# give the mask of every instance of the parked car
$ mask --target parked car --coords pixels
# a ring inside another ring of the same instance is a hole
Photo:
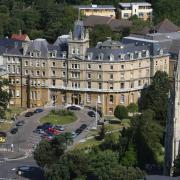
[[[48,128],[47,132],[49,132],[55,135],[60,135],[62,133],[58,130],[53,128]]]
[[[18,122],[17,121],[16,126],[23,126],[25,123],[23,120]]]
[[[96,115],[94,111],[89,111],[88,114],[90,117],[95,117],[95,115]]]
[[[66,108],[69,110],[80,110],[82,108],[75,106],[70,106]]]
[[[82,133],[83,130],[79,128],[78,129],[77,128],[75,132],[78,136],[81,132]]]
[[[13,129],[12,128],[10,132],[12,133],[10,134],[16,134],[18,132],[18,128],[14,128]]]
[[[4,132],[0,132],[0,137],[6,137],[8,135]]]
[[[44,111],[43,109],[39,108],[38,108],[33,112],[36,113],[40,113]]]
[[[0,137],[0,143],[5,143],[6,141],[6,137]]]
[[[72,132],[72,138],[74,138],[78,135],[77,134],[76,132]]]
[[[64,127],[60,125],[54,125],[53,128],[60,131],[64,131]]]
[[[49,130],[47,129],[52,128],[52,124],[47,122],[48,123],[43,123],[45,124],[41,125],[41,129],[45,130]]]
[[[29,117],[33,115],[35,113],[31,112],[27,112],[25,115],[25,117]]]
[[[87,128],[87,125],[86,124],[82,124],[80,127],[81,130],[83,130]]]

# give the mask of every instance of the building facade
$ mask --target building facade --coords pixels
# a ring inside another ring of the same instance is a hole
[[[125,105],[125,106],[131,103],[137,103],[141,93],[141,90],[149,85],[151,81],[151,77],[159,70],[169,72],[169,55],[165,48],[161,47],[157,42],[149,41],[149,44],[137,44],[137,42],[130,43],[127,39],[124,42],[114,41],[109,38],[105,41],[97,44],[97,46],[92,48],[89,47],[89,35],[88,30],[85,29],[82,22],[78,20],[75,24],[73,32],[70,32],[64,39],[59,37],[53,45],[48,43],[45,39],[39,39],[23,44],[19,47],[16,47],[3,53],[3,58],[6,63],[7,69],[9,73],[10,86],[10,90],[12,94],[12,98],[9,104],[16,106],[34,107],[38,106],[42,106],[46,104],[61,104],[65,105],[70,104],[74,104],[84,106],[89,106],[93,107],[97,105],[104,115],[113,115],[115,107],[120,104]]]
[[[136,15],[137,15],[137,17],[141,19],[147,21],[145,20],[150,20],[152,18],[152,14],[153,10],[150,3],[144,2],[133,2],[131,3],[119,3],[118,10],[120,20],[121,19],[129,19],[131,16]]]
[[[82,5],[77,7],[80,13],[85,16],[95,15],[96,16],[104,16],[111,17],[115,18],[116,17],[116,13],[115,12],[116,8],[114,6],[110,5],[99,5],[93,4],[91,5]]]

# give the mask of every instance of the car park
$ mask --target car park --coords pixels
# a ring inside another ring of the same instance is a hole
[[[23,120],[18,122],[17,121],[16,126],[23,126],[25,123]]]
[[[64,131],[64,127],[60,125],[54,125],[53,128],[60,131]]]
[[[12,128],[10,132],[12,133],[10,134],[16,134],[18,132],[18,128],[16,127],[14,128]]]
[[[27,112],[25,115],[25,117],[29,117],[33,115],[35,113],[31,112]]]
[[[33,112],[36,113],[40,113],[44,111],[43,109],[39,108],[38,108]]]
[[[76,106],[70,106],[66,108],[69,110],[81,110],[81,108]]]
[[[96,115],[94,111],[89,111],[88,114],[90,117],[95,117],[95,115]]]

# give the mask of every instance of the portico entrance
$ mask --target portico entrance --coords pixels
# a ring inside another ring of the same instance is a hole
[[[72,94],[71,99],[72,104],[80,105],[81,101],[81,95],[79,94]]]

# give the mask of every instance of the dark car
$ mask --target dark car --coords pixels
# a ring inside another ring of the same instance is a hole
[[[31,112],[27,112],[25,115],[25,117],[29,117],[33,115],[35,113]]]
[[[54,126],[53,127],[53,128],[61,131],[64,131],[64,127],[60,125],[56,125]]]
[[[12,133],[10,134],[16,134],[18,132],[18,128],[14,128],[13,129],[12,128],[10,132]]]
[[[79,129],[83,130],[87,128],[87,125],[86,124],[82,124]]]
[[[40,113],[44,111],[43,109],[39,108],[38,108],[33,112],[36,113]]]
[[[0,137],[6,137],[8,135],[4,132],[0,132]]]
[[[23,120],[18,122],[17,121],[16,126],[23,126],[25,122]]]
[[[95,117],[95,115],[96,115],[94,111],[89,111],[88,114],[90,117]]]
[[[78,136],[81,132],[82,133],[83,130],[79,128],[78,129],[77,128],[75,132]]]
[[[69,110],[80,110],[82,108],[75,106],[70,106],[66,108]]]

